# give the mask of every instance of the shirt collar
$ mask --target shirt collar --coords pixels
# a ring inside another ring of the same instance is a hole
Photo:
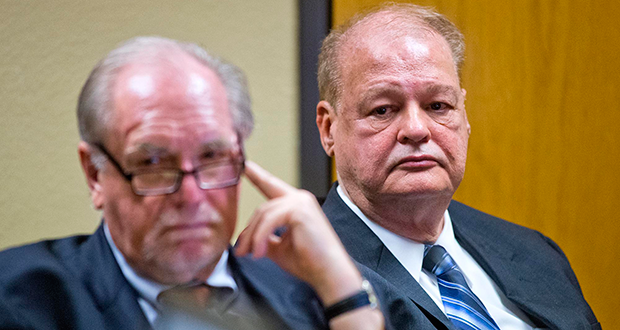
[[[341,185],[338,185],[336,189],[340,197],[349,208],[366,224],[396,258],[411,275],[419,282],[421,273],[424,254],[424,244],[409,239],[392,232],[372,221],[352,202],[344,192]],[[444,214],[444,226],[440,235],[436,243],[443,246],[449,251],[458,244],[455,238],[450,216],[447,209]]]
[[[140,296],[154,306],[157,306],[157,296],[163,291],[173,286],[158,283],[138,275],[132,267],[127,262],[125,258],[113,242],[108,226],[104,222],[104,230],[106,239],[113,253],[114,257],[124,276],[133,288],[137,291]],[[230,288],[237,294],[238,287],[233,277],[228,261],[229,251],[225,249],[216,266],[206,282],[209,285],[215,287],[225,287]]]

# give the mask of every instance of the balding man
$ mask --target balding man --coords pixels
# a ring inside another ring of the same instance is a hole
[[[387,5],[364,15],[357,16],[343,26],[334,29],[324,41],[319,61],[319,84],[321,99],[317,106],[317,123],[325,153],[335,158],[338,181],[329,192],[323,208],[350,255],[407,295],[413,303],[407,304],[417,328],[466,329],[601,329],[585,299],[568,261],[558,246],[542,234],[493,217],[456,202],[452,198],[464,175],[470,129],[464,105],[465,91],[460,84],[459,71],[463,62],[464,38],[455,26],[443,16],[429,9],[409,4]],[[412,318],[392,319],[399,328],[412,328]]]
[[[212,56],[196,45],[155,37],[132,39],[111,52],[95,67],[82,90],[77,111],[81,138],[78,151],[94,207],[103,211],[103,222],[94,234],[41,242],[0,252],[0,329],[159,329],[209,325],[211,329],[382,329],[383,319],[370,286],[362,277],[345,251],[314,198],[308,193],[294,189],[250,162],[244,162],[243,141],[251,132],[253,121],[244,77],[236,67]],[[270,200],[255,213],[251,226],[240,239],[238,254],[254,257],[237,257],[229,244],[236,224],[240,177],[245,170],[247,176]],[[264,255],[309,285],[297,280],[266,259],[254,260]],[[276,228],[284,229],[280,236],[272,234]]]

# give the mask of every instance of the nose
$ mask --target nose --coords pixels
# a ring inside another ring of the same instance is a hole
[[[431,137],[431,132],[429,128],[430,124],[428,114],[417,104],[412,104],[407,107],[406,110],[401,112],[402,117],[398,120],[400,124],[397,137],[398,142],[403,144],[412,143],[420,143],[429,141]]]
[[[179,202],[181,202],[189,204],[199,202],[204,200],[204,190],[199,187],[198,182],[196,175],[188,174],[183,176],[179,189],[174,195],[179,198]]]

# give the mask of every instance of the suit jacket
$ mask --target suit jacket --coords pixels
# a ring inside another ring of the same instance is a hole
[[[110,329],[121,330],[152,329],[137,301],[138,294],[125,279],[107,243],[102,226],[93,235],[69,237],[64,239],[45,241],[0,252],[0,329]],[[264,308],[265,317],[275,322],[277,329],[327,329],[319,300],[309,286],[287,274],[269,260],[256,261],[245,258],[235,258],[231,252],[229,262],[235,279],[256,304]]]
[[[581,329],[602,329],[583,296],[580,287],[567,259],[559,247],[552,241],[538,232],[500,219],[476,210],[453,200],[448,208],[452,221],[456,239],[464,249],[468,251],[508,298],[514,303],[540,328],[576,330]],[[323,209],[350,255],[357,261],[392,284],[385,289],[389,292],[399,290],[411,300],[407,302],[397,299],[397,306],[388,306],[390,320],[396,329],[454,329],[451,323],[418,283],[383,244],[380,240],[344,202],[336,192],[337,182],[330,191],[323,205]]]

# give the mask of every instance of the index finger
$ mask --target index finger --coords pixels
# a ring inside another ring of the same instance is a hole
[[[252,161],[246,160],[245,163],[245,175],[252,183],[255,186],[269,199],[277,198],[296,191],[296,189],[280,179],[276,177]]]

